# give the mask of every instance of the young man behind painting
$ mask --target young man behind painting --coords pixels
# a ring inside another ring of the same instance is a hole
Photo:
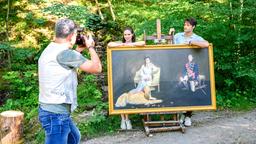
[[[197,24],[197,21],[193,18],[186,18],[184,22],[184,32],[182,32],[175,34],[174,39],[174,44],[183,44],[194,45],[198,46],[202,48],[208,47],[209,45],[208,41],[204,40],[201,36],[199,36],[193,32]],[[184,125],[187,126],[191,126],[192,124],[191,120],[192,112],[193,111],[188,111],[184,114],[185,116],[185,120]]]

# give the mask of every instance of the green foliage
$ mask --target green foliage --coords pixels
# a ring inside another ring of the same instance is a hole
[[[95,107],[101,103],[101,98],[102,94],[98,88],[96,81],[96,77],[93,75],[86,75],[83,79],[81,83],[83,83],[78,86],[78,101],[80,109],[84,110],[85,109],[89,110]]]
[[[114,132],[116,129],[119,123],[116,117],[112,117],[107,116],[108,107],[107,103],[102,101],[102,94],[97,85],[96,77],[93,75],[85,75],[85,76],[82,80],[80,85],[78,87],[78,99],[79,107],[76,113],[89,113],[90,116],[85,119],[80,119],[78,115],[77,117],[78,121],[79,121],[78,126],[83,136],[88,136],[90,137],[98,135],[99,133],[103,134],[105,133]]]
[[[88,14],[86,25],[87,28],[92,31],[96,31],[95,32],[101,29],[103,29],[106,24],[107,23],[104,23],[101,19],[99,15],[95,14],[90,14],[89,16]]]
[[[10,69],[14,70],[21,71],[31,70],[35,70],[37,67],[37,65],[35,59],[34,59],[37,54],[37,51],[34,49],[25,48],[23,49],[15,49],[15,51],[13,51],[12,58],[12,68]]]
[[[11,46],[11,45],[7,43],[0,43],[0,48],[1,54],[0,52],[1,55],[0,56],[3,57],[1,56],[5,53],[3,52],[10,51],[14,48],[12,47]]]
[[[31,112],[31,107],[37,107],[38,88],[37,77],[37,68],[35,60],[34,62],[34,57],[36,53],[37,52],[33,49],[27,49],[29,48],[20,49],[14,48],[9,45],[5,45],[1,44],[1,48],[11,52],[11,67],[7,68],[5,68],[6,70],[2,73],[1,78],[3,81],[1,85],[5,85],[4,90],[9,92],[8,93],[8,99],[1,109],[3,110],[18,109],[23,111],[27,111]],[[7,60],[3,60],[3,62],[5,61]]]
[[[25,20],[29,23],[34,27],[41,27],[45,25],[47,21],[45,18],[36,18],[32,12],[31,12],[27,13],[27,14],[25,18]]]
[[[241,16],[241,4],[236,1],[231,1],[232,7],[232,11],[229,9],[231,5],[222,5],[222,7],[215,7],[215,11],[219,12],[223,15],[221,19],[215,19],[214,30],[221,32],[215,34],[211,38],[214,42],[215,48],[214,52],[215,56],[216,84],[216,88],[219,90],[218,97],[219,106],[234,108],[240,107],[241,109],[245,109],[245,102],[249,108],[255,103],[255,97],[251,94],[255,93],[256,68],[255,61],[255,43],[251,42],[255,40],[255,25],[256,21],[252,18],[256,17],[247,13],[255,8],[255,4],[251,1],[246,1],[244,4],[244,10]],[[225,9],[224,14],[219,10]],[[220,43],[218,39],[222,40]],[[212,31],[210,28],[208,31]]]
[[[20,104],[24,106],[36,106],[37,104],[37,99],[33,98],[36,97],[37,97],[38,90],[37,81],[37,76],[36,71],[28,71],[24,72],[14,71],[10,71],[3,75],[3,79],[6,81],[8,81],[9,86],[8,90],[13,98],[16,99],[22,99],[22,100]],[[9,104],[12,105],[12,104],[13,103]]]
[[[118,25],[118,23],[112,21],[106,20],[102,20],[98,14],[91,13],[91,12],[86,9],[88,8],[84,6],[70,5],[65,5],[60,3],[56,3],[44,9],[43,12],[47,14],[53,15],[59,17],[57,18],[65,17],[69,18],[73,20],[79,25],[95,33],[97,37],[98,38],[102,41],[104,41],[108,42],[111,38],[109,38],[111,33],[112,36],[116,31],[120,31],[120,29]],[[99,32],[97,32],[101,30],[103,31]]]
[[[10,67],[11,60],[11,56],[12,52],[14,49],[7,43],[0,43],[0,68]]]
[[[83,137],[94,137],[100,135],[102,135],[108,133],[112,133],[116,131],[119,127],[120,123],[120,119],[119,116],[108,116],[103,114],[102,112],[98,111],[93,111],[92,116],[85,120],[78,123],[78,126]]]
[[[65,5],[60,3],[56,3],[42,10],[45,12],[45,13],[57,16],[59,18],[66,17],[71,19],[75,21],[80,24],[83,28],[85,26],[82,24],[85,24],[89,13],[86,7],[84,6],[69,5]]]

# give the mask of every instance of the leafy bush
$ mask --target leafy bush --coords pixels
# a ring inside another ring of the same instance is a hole
[[[119,116],[107,116],[100,113],[95,112],[90,118],[82,121],[78,123],[78,126],[82,135],[84,138],[87,137],[91,138],[97,136],[115,132],[119,127],[120,125],[120,120]]]
[[[13,47],[12,47],[7,43],[0,43],[0,68],[10,67],[11,65],[11,59],[12,51],[14,50]]]
[[[78,102],[80,106],[79,107],[84,110],[85,109],[91,109],[97,106],[101,101],[101,97],[102,95],[100,91],[97,86],[96,79],[97,78],[93,75],[85,75],[85,76],[80,83],[82,84],[78,85]]]
[[[41,27],[45,25],[47,21],[45,18],[39,18],[35,17],[33,13],[32,12],[28,12],[30,13],[27,13],[25,18],[26,22],[30,24],[34,27]]]
[[[48,7],[43,9],[43,12],[48,14],[58,16],[56,17],[60,18],[64,17],[69,18],[75,21],[79,24],[85,24],[89,13],[86,7],[85,6],[69,5],[65,5],[60,3],[56,3]],[[84,25],[80,25],[83,27],[84,27]]]
[[[37,106],[37,97],[38,91],[37,76],[37,72],[35,71],[28,71],[24,72],[14,71],[10,71],[3,75],[3,79],[8,82],[9,85],[8,90],[10,93],[12,99],[20,99],[19,105],[24,106],[28,106],[28,107],[32,106]],[[10,103],[9,105],[13,105],[14,104]],[[7,100],[7,104],[8,106],[8,102]],[[12,101],[10,98],[11,103]]]

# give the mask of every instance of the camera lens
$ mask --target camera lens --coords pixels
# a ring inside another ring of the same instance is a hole
[[[77,33],[78,33],[76,37],[76,42],[74,43],[80,46],[86,46],[84,37],[82,33],[83,33],[84,29],[84,28],[79,27],[78,29],[77,27]]]
[[[85,40],[83,35],[79,33],[78,33],[76,37],[76,42],[74,43],[81,46],[85,46]]]

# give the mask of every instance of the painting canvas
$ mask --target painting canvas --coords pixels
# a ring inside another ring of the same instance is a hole
[[[212,110],[216,109],[215,83],[214,80],[213,55],[213,48],[211,44],[208,48],[200,48],[195,46],[181,45],[149,45],[141,47],[112,47],[107,49],[108,69],[108,84],[109,110],[110,114],[133,113],[162,112],[174,112],[192,110]]]

